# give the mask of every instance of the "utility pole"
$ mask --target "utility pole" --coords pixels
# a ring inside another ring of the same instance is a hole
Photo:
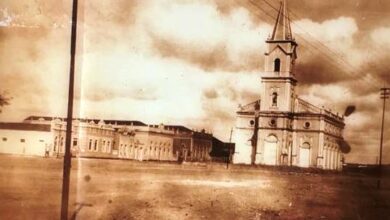
[[[233,128],[231,128],[229,141],[228,146],[228,154],[226,162],[226,166],[227,170],[230,162],[231,154],[232,153],[231,150],[231,144],[232,138]]]
[[[386,99],[388,99],[390,94],[390,87],[385,88],[385,87],[380,89],[381,91],[381,97],[379,98],[383,99],[383,106],[382,119],[381,130],[380,143],[379,160],[378,175],[377,188],[380,189],[381,182],[382,166],[382,158],[383,140],[384,131],[385,113]]]
[[[63,166],[63,181],[62,188],[61,211],[61,220],[68,220],[68,214],[69,192],[70,179],[71,159],[71,142],[72,128],[73,110],[74,88],[75,63],[76,47],[76,41],[78,5],[78,0],[73,0],[72,15],[71,37],[70,60],[69,84],[68,99],[67,123],[66,130],[66,135],[65,152]]]
[[[257,146],[258,133],[259,123],[259,118],[260,104],[258,101],[255,105],[254,121],[254,125],[253,134],[251,140],[252,149],[251,154],[251,164],[254,165],[255,165],[256,160]]]

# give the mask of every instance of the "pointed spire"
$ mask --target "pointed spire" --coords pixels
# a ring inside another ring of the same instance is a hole
[[[280,2],[280,7],[276,21],[272,34],[271,38],[268,40],[293,40],[292,38],[292,34],[291,30],[290,21],[288,13],[286,0]]]

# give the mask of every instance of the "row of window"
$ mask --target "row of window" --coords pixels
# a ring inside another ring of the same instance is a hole
[[[64,145],[64,137],[60,137],[60,138],[56,136],[54,140],[54,149],[56,149],[57,145],[62,146]],[[59,141],[57,140],[60,139]]]
[[[155,147],[157,146],[153,147],[151,146],[150,145],[149,150],[151,153],[153,150],[153,148],[155,152],[160,151],[166,152],[164,151],[170,152],[170,151],[169,147],[171,146],[164,147]],[[129,146],[126,144],[120,144],[120,149],[125,149]],[[131,144],[129,145],[130,149],[137,148],[135,145]]]
[[[85,129],[87,130],[86,131],[91,133],[94,134],[112,135],[115,133],[113,131],[99,128],[93,128],[89,127]]]
[[[334,144],[325,144],[324,147],[324,149],[332,150],[336,150],[340,147],[338,145]]]
[[[270,127],[271,126],[272,127],[276,127],[277,123],[276,120],[278,119],[273,118],[271,119],[270,119],[268,123]],[[305,129],[309,129],[311,127],[311,123],[309,122],[305,122],[303,126]],[[254,126],[255,122],[254,120],[250,120],[250,122],[249,122],[251,126]]]
[[[111,152],[112,145],[115,143],[108,140],[102,140],[101,143],[101,151],[106,153]],[[89,140],[88,149],[89,151],[93,151],[97,152],[98,150],[98,146],[99,140],[95,139],[96,140],[90,139]]]
[[[324,152],[325,152],[324,159],[324,164],[325,168],[331,168],[329,169],[337,168],[340,164],[341,156],[339,152],[340,151],[335,150],[331,150],[331,149],[325,147]]]
[[[331,133],[340,135],[342,131],[342,129],[335,126],[333,126],[329,124],[325,124],[325,132],[329,132]],[[277,119],[275,118],[273,118],[269,120],[268,123],[270,127],[276,127],[277,123]],[[302,124],[303,128],[308,129],[312,127],[312,126],[311,122],[307,121]],[[252,126],[254,126],[255,122],[254,120],[250,120],[249,123]],[[288,121],[291,122],[288,124],[292,125],[292,122]]]
[[[63,147],[64,145],[64,137],[60,137],[56,136],[54,140],[54,144],[53,151],[57,152],[57,146]],[[113,144],[111,141],[109,141],[103,140],[101,146],[102,152],[111,152],[111,148]],[[97,138],[96,140],[89,139],[88,150],[91,151],[98,151],[98,142]],[[74,147],[78,146],[78,140],[77,138],[73,138],[72,143],[72,147]]]
[[[207,147],[203,146],[194,146],[194,157],[203,157],[207,155]]]
[[[155,141],[156,142],[150,141],[150,145],[154,145],[153,144],[157,146],[159,145],[160,146],[170,146],[170,143],[168,142],[163,142],[159,141],[161,142]]]
[[[5,142],[9,141],[8,140],[8,138],[6,137],[2,137],[2,141]],[[27,141],[23,138],[21,139],[20,140],[21,143],[25,143]],[[44,142],[44,140],[40,139],[39,142]]]
[[[165,153],[167,151],[169,154],[170,150],[169,148],[162,147],[164,148],[158,147],[154,147],[154,150],[155,153],[160,152],[161,152],[161,151]],[[153,153],[153,150],[151,149],[153,149],[151,145],[149,149],[151,153],[152,151]]]
[[[137,147],[133,147],[133,145],[130,145],[129,147],[125,144],[121,144],[119,148],[119,153],[121,156],[132,155],[137,152]],[[154,148],[154,152],[152,147],[149,148],[150,156],[155,157],[161,156],[165,155],[166,156],[170,154],[171,153],[171,149],[169,148]],[[147,149],[144,149],[144,153],[146,154],[147,153]],[[142,148],[139,148],[139,150],[142,150]]]
[[[330,124],[325,124],[325,132],[329,132],[333,134],[340,135],[341,135],[342,129],[337,127]]]

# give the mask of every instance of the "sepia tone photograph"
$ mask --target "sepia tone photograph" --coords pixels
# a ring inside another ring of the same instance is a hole
[[[0,0],[0,219],[100,219],[104,220],[163,219],[251,219],[255,220],[282,219],[390,219],[390,1],[376,0],[104,0],[97,1],[78,0]]]

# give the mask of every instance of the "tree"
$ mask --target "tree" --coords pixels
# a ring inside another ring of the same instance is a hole
[[[2,107],[10,104],[10,99],[12,98],[8,97],[5,93],[0,93],[0,112],[2,111]]]

